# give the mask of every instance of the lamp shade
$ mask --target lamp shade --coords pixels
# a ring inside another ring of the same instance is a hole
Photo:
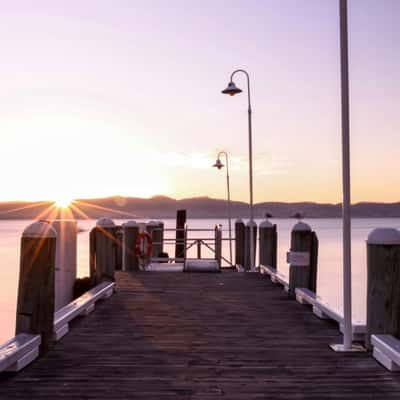
[[[227,88],[226,88],[223,90],[222,91],[223,94],[227,94],[231,96],[235,96],[234,95],[242,92],[242,90],[235,85],[234,82],[230,81],[228,84]]]
[[[218,168],[220,170],[223,166],[224,168],[224,165],[219,158],[218,158],[213,166],[214,167]]]

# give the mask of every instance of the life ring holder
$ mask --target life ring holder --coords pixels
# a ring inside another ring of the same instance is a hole
[[[152,238],[150,234],[146,231],[142,231],[144,232],[139,232],[136,238],[135,247],[135,255],[142,259],[149,258],[152,256]]]

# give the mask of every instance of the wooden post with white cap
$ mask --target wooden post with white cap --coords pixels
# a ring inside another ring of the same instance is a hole
[[[300,221],[293,227],[291,234],[291,245],[290,250],[287,255],[287,260],[290,265],[289,272],[289,296],[293,298],[295,297],[295,288],[306,288],[316,293],[317,275],[318,245],[318,240],[316,235],[308,224]]]
[[[112,219],[108,218],[101,218],[96,222],[95,253],[95,278],[96,285],[105,280],[114,280],[114,276],[116,267],[116,246],[114,233],[115,231],[115,225]]]
[[[160,221],[149,221],[146,226],[146,230],[150,235],[152,239],[152,257],[160,257],[160,256],[163,251],[164,223]]]
[[[235,263],[236,267],[243,268],[244,268],[244,264],[245,262],[244,258],[245,246],[245,226],[244,222],[240,219],[239,219],[235,221]]]
[[[77,221],[70,219],[60,219],[58,220],[52,220],[51,223],[52,227],[56,230],[57,234],[56,258],[55,281],[55,312],[69,303],[73,300],[74,287],[77,274]]]
[[[185,236],[186,214],[186,210],[177,210],[176,223],[176,235],[175,254],[175,258],[176,258],[180,259],[185,257],[186,252],[185,243]]]
[[[123,238],[122,239],[123,234],[122,230],[122,226],[115,226],[113,230],[115,254],[115,269],[117,270],[121,270],[123,261],[122,262],[123,254],[123,246],[122,242]]]
[[[277,228],[276,224],[272,224],[267,217],[259,226],[259,261],[260,265],[268,266],[276,270],[277,266]]]
[[[135,254],[135,247],[136,241],[139,231],[139,225],[134,221],[128,221],[123,224],[123,264],[122,269],[125,271],[135,271],[139,270],[139,263],[138,258]]]
[[[246,271],[253,271],[255,264],[255,259],[251,261],[256,253],[257,241],[257,226],[256,222],[249,220],[245,227],[245,235],[244,258],[244,267]],[[252,247],[250,245],[252,239]],[[254,264],[253,266],[252,261]]]
[[[52,345],[54,315],[55,291],[55,277],[56,247],[57,233],[48,222],[38,221],[30,225],[24,230],[21,240],[20,267],[18,294],[16,317],[16,334],[22,333],[41,334],[41,339],[40,352],[43,353]]]
[[[400,293],[399,289],[400,285],[400,233],[397,229],[389,228],[379,228],[374,230],[369,234],[367,242],[367,318],[366,339],[365,343],[367,348],[371,348],[371,334],[390,334],[400,339]]]

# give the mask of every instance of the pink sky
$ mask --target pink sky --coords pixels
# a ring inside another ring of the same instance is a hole
[[[248,200],[246,97],[229,98],[220,94],[234,68],[246,68],[251,74],[253,92],[256,201],[291,201],[304,200],[336,202],[341,200],[338,0],[194,1],[17,1],[2,3],[0,30],[2,61],[0,68],[0,166],[2,181],[0,200],[23,199],[52,199],[114,195],[150,196],[158,193],[178,197],[200,196],[225,197],[224,172],[210,168],[218,150],[227,149],[232,159],[232,196],[238,200]],[[400,184],[398,169],[400,141],[400,59],[400,2],[396,0],[349,0],[351,69],[351,127],[353,200],[398,201]],[[238,77],[237,84],[244,87],[244,80]]]

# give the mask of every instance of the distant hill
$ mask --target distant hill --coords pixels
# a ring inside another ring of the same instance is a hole
[[[225,218],[227,214],[227,207],[226,200],[200,197],[178,200],[164,196],[155,196],[149,199],[116,196],[94,199],[80,199],[76,200],[73,207],[68,211],[56,209],[51,202],[0,202],[0,219],[34,219],[38,217],[43,218],[58,218],[62,216],[79,219],[88,218],[97,218],[108,216],[114,218],[166,218],[175,217],[177,209],[187,209],[189,218]],[[283,202],[264,202],[255,204],[255,218],[261,218],[267,212],[278,218],[285,218],[293,216],[297,212],[303,213],[307,218],[339,218],[341,214],[341,204],[323,204],[308,202],[287,203]],[[400,217],[400,202],[392,203],[379,203],[363,202],[352,205],[352,215],[359,218],[376,217]],[[248,216],[248,204],[244,202],[232,201],[232,216],[235,218]]]

